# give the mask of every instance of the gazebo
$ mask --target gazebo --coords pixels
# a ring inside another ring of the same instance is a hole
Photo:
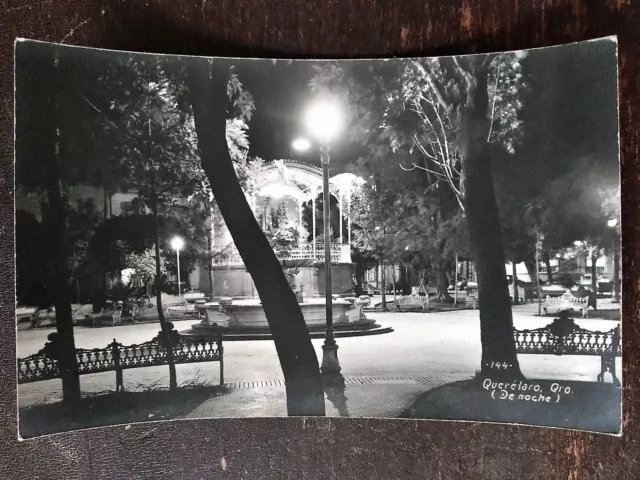
[[[284,259],[305,261],[296,278],[296,284],[302,285],[306,296],[324,295],[324,243],[316,230],[316,203],[322,196],[322,170],[315,166],[293,160],[275,160],[263,166],[254,176],[253,188],[247,194],[247,199],[263,230],[268,234],[277,223],[280,231],[287,233],[295,232],[289,239]],[[334,197],[338,216],[338,235],[331,244],[332,278],[332,292],[343,293],[351,291],[353,267],[351,259],[351,202],[353,194],[365,181],[352,173],[341,173],[330,178],[330,195]],[[255,287],[228,232],[222,232],[216,238],[216,248],[229,252],[214,261],[214,290],[217,295],[236,297],[256,297]],[[311,210],[311,225],[305,224],[304,217]],[[342,234],[346,223],[346,235]]]

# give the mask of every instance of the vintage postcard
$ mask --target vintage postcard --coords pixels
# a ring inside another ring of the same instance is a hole
[[[20,436],[24,438],[92,427],[178,419],[314,416],[483,421],[621,433],[621,231],[616,37],[541,49],[443,57],[346,60],[304,60],[195,57],[101,50],[24,40],[16,41],[15,191],[17,372]]]

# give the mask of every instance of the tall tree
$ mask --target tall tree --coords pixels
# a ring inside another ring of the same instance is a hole
[[[512,153],[520,133],[521,122],[517,115],[521,105],[519,98],[522,53],[488,56],[448,57],[407,61],[402,78],[402,88],[396,94],[386,97],[390,100],[386,124],[396,132],[396,146],[401,145],[418,148],[433,166],[414,163],[416,167],[426,170],[449,185],[455,194],[460,208],[466,216],[478,276],[482,350],[481,371],[484,376],[515,378],[521,377],[513,336],[513,322],[505,269],[506,259],[499,213],[494,186],[492,159],[496,148],[503,147]],[[496,364],[508,367],[496,370]]]
[[[51,270],[48,286],[56,311],[56,352],[63,390],[63,400],[66,406],[72,408],[79,402],[81,394],[73,328],[70,292],[68,282],[70,277],[67,229],[68,225],[66,204],[60,182],[64,177],[64,149],[61,138],[65,122],[64,98],[70,93],[69,86],[65,83],[63,67],[57,48],[46,45],[19,42],[16,47],[17,76],[16,97],[16,115],[20,120],[16,126],[17,183],[24,187],[44,193],[46,200],[46,214],[42,218],[48,235],[48,250]],[[30,160],[37,160],[41,166],[34,170]]]
[[[209,59],[191,59],[187,73],[187,81],[197,136],[201,162],[218,206],[236,246],[258,290],[280,361],[286,383],[288,415],[325,415],[324,396],[320,371],[316,354],[311,343],[307,327],[296,298],[268,241],[261,230],[241,188],[236,175],[225,137],[226,120],[234,107],[228,95],[229,66],[220,60],[214,65]]]
[[[421,216],[425,211],[408,213],[405,209],[402,216],[406,218],[418,215],[416,223],[429,224],[436,232],[439,223],[446,222],[456,215],[455,199],[446,188],[437,188],[438,179],[428,169],[419,171],[419,175],[407,174],[412,167],[398,168],[416,161],[423,165],[429,161],[410,149],[394,149],[395,131],[383,128],[388,110],[388,96],[401,90],[404,62],[377,62],[362,61],[345,64],[327,63],[316,66],[311,85],[314,90],[329,92],[349,107],[345,110],[350,128],[345,132],[358,158],[346,165],[346,169],[358,174],[372,182],[379,182],[381,178],[394,180],[402,185],[395,188],[398,202],[405,191],[427,195],[437,208],[431,208],[428,216]],[[429,266],[434,275],[438,298],[449,301],[447,271],[452,259],[445,258],[446,238],[432,238],[438,248],[429,250]]]
[[[393,264],[398,252],[398,232],[399,220],[403,206],[398,202],[395,187],[380,181],[375,184],[367,185],[357,191],[352,200],[352,217],[354,225],[353,234],[353,243],[359,251],[368,253],[376,259],[381,270],[382,311],[387,311],[386,289],[387,285],[386,268],[388,264]]]
[[[164,316],[161,292],[164,278],[162,270],[161,216],[183,198],[192,195],[200,175],[200,171],[195,146],[194,133],[180,102],[181,90],[169,78],[161,58],[153,56],[126,56],[113,63],[113,69],[102,78],[103,82],[110,85],[126,83],[124,90],[128,93],[114,98],[91,99],[95,108],[105,113],[106,134],[115,140],[113,162],[123,174],[121,178],[122,185],[134,190],[142,202],[151,212],[156,264],[155,293],[159,320],[164,341],[167,346],[167,357],[170,375],[170,389],[177,389],[177,378],[170,335]],[[105,104],[109,105],[108,110],[101,106]]]

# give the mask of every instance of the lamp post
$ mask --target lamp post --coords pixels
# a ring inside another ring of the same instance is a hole
[[[338,373],[341,369],[337,355],[338,346],[335,340],[333,321],[331,275],[331,253],[330,220],[329,175],[330,157],[330,142],[337,134],[341,126],[341,117],[339,109],[335,103],[327,101],[314,104],[306,113],[305,122],[310,134],[318,140],[321,158],[323,182],[323,222],[324,244],[325,287],[326,319],[325,340],[323,346],[323,356],[320,371],[324,374]],[[294,143],[294,148],[305,149],[311,145],[307,142],[299,140]]]
[[[178,296],[182,295],[181,294],[180,273],[180,251],[184,246],[184,241],[180,236],[175,236],[171,241],[171,248],[176,251],[177,261],[177,269],[178,291]]]
[[[609,228],[613,229],[612,242],[613,268],[614,271],[613,274],[612,303],[618,303],[620,302],[619,265],[620,262],[619,255],[616,243],[617,233],[618,220],[614,218],[608,221],[607,224]]]
[[[542,316],[542,306],[541,308],[542,300],[542,295],[541,288],[539,267],[540,259],[540,255],[542,247],[542,243],[545,237],[539,232],[537,232],[536,235],[535,253],[536,269],[536,282],[538,301],[538,316]],[[549,272],[546,274],[549,275]]]
[[[326,317],[326,324],[325,341],[323,347],[323,358],[321,368],[321,372],[326,373],[337,372],[341,369],[338,361],[337,352],[338,347],[335,340],[332,312],[331,257],[331,243],[329,223],[330,219],[329,181],[329,167],[330,163],[329,148],[326,144],[320,147],[323,176],[323,222],[324,244],[325,281]]]

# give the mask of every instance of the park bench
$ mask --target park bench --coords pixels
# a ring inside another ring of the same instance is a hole
[[[579,311],[584,319],[587,315],[589,303],[589,297],[585,297],[581,298],[574,296],[570,293],[565,293],[563,296],[554,297],[547,295],[543,304],[542,308],[544,315],[548,315],[550,310],[553,310],[551,314],[556,314],[564,310]]]
[[[395,303],[395,311],[397,312],[414,310],[419,307],[422,311],[426,311],[426,310],[429,305],[429,300],[427,295],[420,295],[416,293],[412,293],[412,294],[399,297],[396,298]]]
[[[120,324],[120,319],[119,314],[122,310],[114,309],[105,310],[96,314],[91,313],[93,307],[90,305],[82,305],[76,308],[72,308],[72,320],[74,325],[90,324],[95,327],[96,321],[100,323],[106,321],[112,324]],[[35,328],[43,326],[50,327],[56,325],[56,315],[55,308],[46,309],[38,309],[30,316],[31,328]]]
[[[160,333],[151,340],[141,344],[123,345],[115,340],[104,348],[90,349],[75,348],[79,375],[91,374],[114,371],[116,375],[116,391],[123,391],[123,370],[167,364],[167,350]],[[168,325],[175,363],[180,364],[216,361],[220,363],[220,384],[224,384],[224,375],[222,333],[218,333],[216,340],[194,339],[180,335],[169,321]],[[18,384],[61,378],[58,363],[60,352],[58,333],[53,333],[48,336],[49,341],[39,352],[17,360],[18,376]]]
[[[102,325],[106,324],[110,326],[121,325],[122,323],[122,307],[117,307],[113,308],[105,309],[98,313],[87,315],[87,317],[92,327],[94,327],[97,325]]]
[[[450,297],[455,298],[457,302],[463,302],[472,308],[476,310],[478,301],[477,294],[478,290],[477,287],[469,287],[463,288],[450,286],[448,289],[448,293]]]
[[[178,303],[174,304],[165,304],[162,308],[165,320],[178,320],[194,318],[192,319],[198,318],[198,312],[196,309],[196,305],[192,303]],[[133,308],[132,323],[158,320],[158,311],[155,303],[151,303],[141,307],[136,306]]]
[[[466,287],[466,295],[464,299],[468,307],[470,307],[475,310],[478,308],[478,294],[479,292],[477,286],[473,287]]]
[[[593,331],[582,328],[576,324],[573,319],[569,317],[569,312],[564,311],[550,324],[542,328],[526,330],[518,330],[514,328],[514,336],[517,353],[523,354],[601,356],[601,370],[597,377],[598,382],[604,382],[604,375],[607,371],[611,373],[614,385],[621,386],[616,374],[616,357],[621,357],[620,332],[620,324],[608,331]]]
[[[85,304],[83,305],[79,305],[75,310],[72,306],[72,317],[74,325],[82,325],[87,323],[93,313],[93,304]]]
[[[55,308],[50,308],[48,309],[36,309],[30,317],[30,324],[31,328],[41,327],[44,320],[46,326],[50,326],[55,325],[56,319]]]

